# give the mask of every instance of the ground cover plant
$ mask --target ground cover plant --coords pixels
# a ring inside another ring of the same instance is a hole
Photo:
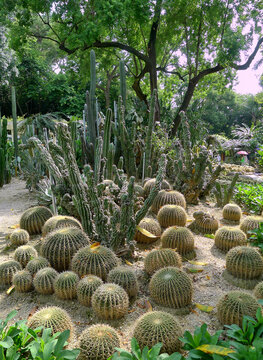
[[[235,201],[240,205],[244,207],[248,211],[252,213],[259,214],[261,214],[263,207],[263,185],[259,184],[251,184],[241,183],[236,185],[234,197]]]

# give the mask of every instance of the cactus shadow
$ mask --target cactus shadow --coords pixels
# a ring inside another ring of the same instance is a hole
[[[225,253],[221,251],[214,245],[211,248],[211,253],[214,257],[224,260],[226,259],[226,253]]]

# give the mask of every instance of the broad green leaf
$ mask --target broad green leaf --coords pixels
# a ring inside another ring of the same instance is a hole
[[[231,353],[235,353],[235,351],[231,349],[216,345],[204,344],[200,346],[195,349],[203,352],[207,354],[216,354],[226,356]]]

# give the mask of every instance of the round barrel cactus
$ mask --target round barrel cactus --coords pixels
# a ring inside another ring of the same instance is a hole
[[[54,289],[56,296],[57,296],[61,299],[73,299],[77,297],[77,285],[79,281],[79,279],[78,275],[71,271],[66,271],[61,273],[55,278],[54,285]]]
[[[16,272],[13,277],[12,283],[15,287],[15,289],[17,292],[21,292],[21,293],[30,291],[32,288],[32,284],[33,280],[32,276],[29,271],[25,270],[21,270],[21,271]]]
[[[149,180],[145,181],[143,188],[144,192],[144,197],[146,198],[149,194],[152,189],[155,185],[156,181],[156,178],[151,178],[153,179],[147,179]],[[161,185],[161,189],[165,189],[170,190],[171,188],[171,187],[168,181],[164,180],[163,180]]]
[[[238,205],[234,204],[226,204],[223,209],[223,218],[226,220],[238,222],[240,221],[242,214],[241,208]]]
[[[253,293],[256,298],[259,299],[263,299],[263,281],[259,282],[261,283],[258,283],[254,289]]]
[[[34,259],[30,260],[26,266],[26,270],[28,270],[31,274],[33,276],[40,270],[44,268],[49,267],[50,265],[47,259],[40,256]]]
[[[147,236],[149,235],[145,234],[137,229],[135,235],[135,239],[138,243],[142,243],[149,244],[154,242],[158,239],[156,237],[160,237],[162,231],[160,225],[157,220],[154,219],[149,217],[150,218],[145,217],[147,218],[142,219],[138,225],[142,229],[146,230],[155,236],[155,237]]]
[[[156,215],[164,205],[177,205],[183,207],[185,210],[186,206],[186,202],[184,196],[184,195],[177,191],[173,190],[161,190],[157,195],[154,200],[151,209]]]
[[[14,259],[19,262],[22,266],[22,267],[26,267],[29,261],[37,257],[38,255],[38,254],[35,248],[31,246],[27,245],[25,245],[18,247],[15,251],[14,255]]]
[[[186,307],[192,303],[193,288],[192,281],[188,275],[183,271],[175,267],[167,267],[159,270],[153,275],[150,281],[149,287],[151,296],[157,304],[163,305],[169,307],[178,308],[182,308]]]
[[[52,217],[52,213],[47,207],[41,206],[37,206],[30,208],[23,213],[20,219],[20,228],[26,230],[27,230],[30,235],[41,234],[43,225],[44,225],[47,220]]]
[[[103,281],[98,277],[94,275],[88,275],[86,276],[80,280],[77,286],[77,297],[79,302],[83,305],[89,307],[91,306],[91,301],[93,293],[97,290],[97,288],[103,284]]]
[[[232,248],[238,246],[246,245],[247,243],[247,238],[245,233],[241,230],[237,228],[233,227],[227,227],[225,226],[218,229],[215,234],[215,246],[221,250],[225,252],[229,251]]]
[[[80,336],[79,343],[80,353],[78,359],[83,360],[89,359],[90,360],[108,360],[111,355],[115,352],[115,348],[120,346],[120,340],[116,330],[108,325],[102,324],[96,324],[85,329]]]
[[[30,238],[29,234],[26,230],[22,229],[16,229],[11,233],[10,238],[11,244],[16,247],[19,246],[27,244]]]
[[[248,231],[254,230],[258,228],[259,228],[259,224],[263,222],[263,217],[261,216],[248,216],[241,222],[240,227],[240,229],[247,235],[249,235]]]
[[[195,220],[195,224],[197,231],[198,231],[203,234],[211,234],[215,233],[218,229],[219,227],[219,223],[217,219],[216,219],[211,215],[207,213],[208,214],[203,214],[200,216],[196,215]]]
[[[183,207],[176,205],[164,205],[159,211],[157,217],[159,222],[161,226],[165,228],[171,226],[177,225],[178,226],[185,226],[187,221],[187,215]]]
[[[65,228],[58,229],[50,233],[44,238],[41,249],[41,255],[47,259],[50,263],[52,267],[59,271],[68,270],[72,259],[75,253],[81,248],[89,245],[89,240],[87,236],[81,229],[74,227],[67,227]]]
[[[161,237],[161,241],[162,245],[163,248],[167,248],[176,249],[176,250],[182,257],[187,259],[190,260],[196,257],[196,254],[194,248],[194,236],[192,232],[187,228],[183,227],[171,226],[173,227],[168,227],[163,233]]]
[[[137,278],[134,271],[130,268],[127,266],[119,266],[117,267],[112,269],[109,273],[107,278],[107,282],[112,283],[114,283],[122,287],[127,293],[129,297],[133,297],[137,295],[138,291],[138,283]]]
[[[165,353],[171,354],[180,350],[181,346],[181,342],[179,339],[183,333],[182,329],[175,317],[168,313],[161,311],[153,311],[145,314],[140,317],[137,321],[134,330],[133,335],[136,339],[142,351],[144,347],[152,348],[156,344],[160,342],[163,344],[161,351]]]
[[[144,191],[143,187],[138,184],[135,184],[134,187],[134,192],[137,197],[144,197]]]
[[[7,260],[9,261],[5,261],[0,264],[0,285],[10,285],[12,282],[13,275],[17,272],[23,269],[20,263],[14,260]]]
[[[180,268],[182,264],[181,256],[174,250],[172,249],[154,249],[147,255],[144,261],[144,267],[146,272],[151,275],[155,272],[162,268],[169,267],[169,266],[176,267]]]
[[[59,274],[56,270],[50,267],[46,267],[38,271],[35,276],[33,282],[35,289],[38,293],[46,295],[47,294],[53,294],[54,292],[54,283],[56,278]]]
[[[44,237],[49,233],[57,229],[71,227],[76,227],[82,230],[82,226],[80,222],[76,219],[74,217],[62,215],[55,215],[57,216],[53,216],[46,221],[42,229],[42,234]]]

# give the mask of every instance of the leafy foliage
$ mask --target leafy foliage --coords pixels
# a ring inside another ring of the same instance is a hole
[[[242,206],[243,206],[249,211],[256,214],[260,214],[262,212],[263,208],[263,185],[259,184],[251,184],[241,183],[237,185],[236,186],[234,198],[237,203]]]
[[[249,231],[249,239],[248,239],[252,246],[258,247],[263,255],[263,222],[259,224],[259,228],[251,231]]]

